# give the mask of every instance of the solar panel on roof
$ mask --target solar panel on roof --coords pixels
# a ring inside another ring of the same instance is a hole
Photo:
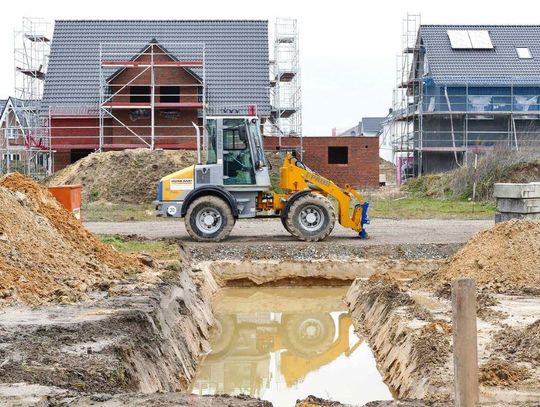
[[[453,49],[493,49],[493,45],[488,31],[486,30],[448,30],[447,32]]]
[[[473,49],[472,44],[469,36],[467,30],[449,30],[447,31],[451,44],[452,49]]]
[[[493,49],[493,44],[492,44],[489,32],[486,30],[468,30],[468,34],[471,40],[472,48],[477,49]]]

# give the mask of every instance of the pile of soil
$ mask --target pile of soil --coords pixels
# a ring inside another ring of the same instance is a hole
[[[324,399],[311,395],[309,395],[304,399],[296,401],[295,407],[345,407],[345,405],[337,401],[328,400]]]
[[[493,201],[494,184],[499,182],[508,183],[526,183],[538,181],[540,177],[540,161],[536,160],[531,161],[521,160],[501,162],[498,156],[486,157],[480,162],[477,171],[471,165],[445,172],[425,175],[410,180],[402,187],[403,191],[417,195],[438,198],[446,198],[463,199],[472,198],[473,185],[476,181],[476,199],[483,201]]]
[[[93,289],[105,289],[115,280],[123,277],[128,273],[141,271],[145,268],[138,259],[120,254],[110,247],[102,243],[89,233],[73,215],[64,209],[46,189],[19,173],[12,173],[0,179],[0,251],[0,301],[5,302],[20,301],[31,304],[38,304],[50,301],[72,302],[85,298],[87,291]]]
[[[156,198],[156,192],[158,181],[165,176],[196,163],[196,152],[189,150],[151,150],[143,148],[97,153],[93,153],[47,178],[42,182],[48,186],[82,184],[82,198],[83,204],[97,201],[121,204],[151,204]],[[267,151],[266,156],[271,166],[270,174],[275,187],[279,182],[280,168],[283,160],[277,153]]]
[[[513,363],[501,360],[490,360],[480,368],[480,375],[479,379],[480,383],[490,386],[510,386],[521,382],[530,377],[529,371],[523,367],[517,366]]]
[[[448,294],[450,285],[453,280],[460,277],[475,278],[478,289],[486,289],[501,293],[517,293],[540,294],[540,276],[538,262],[540,258],[540,221],[522,220],[514,220],[497,224],[492,228],[478,233],[460,250],[445,262],[440,269],[426,274],[418,279],[416,283],[419,287],[435,289],[441,293]]]
[[[535,366],[540,366],[540,319],[523,328],[509,328],[503,329],[494,336],[492,354],[504,354],[509,359],[515,362],[525,362],[530,363]]]
[[[43,182],[48,186],[71,184],[83,184],[82,194],[83,204],[95,201],[104,201],[114,203],[151,204],[156,198],[157,183],[162,177],[196,163],[196,152],[187,150],[152,150],[141,148],[119,151],[114,151],[99,153],[93,153],[47,178]]]
[[[396,183],[396,167],[393,163],[382,158],[380,158],[379,166],[380,170],[379,169],[380,173],[385,175],[387,185]]]

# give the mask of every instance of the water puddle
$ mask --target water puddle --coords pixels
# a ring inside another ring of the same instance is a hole
[[[296,400],[311,395],[342,402],[361,405],[370,401],[393,399],[376,367],[376,362],[367,344],[354,333],[351,318],[342,299],[348,287],[302,288],[230,288],[222,290],[215,299],[214,306],[219,327],[215,330],[212,340],[212,353],[206,357],[192,386],[192,392],[200,395],[228,394],[233,395],[244,394],[270,401],[277,407],[293,407]]]

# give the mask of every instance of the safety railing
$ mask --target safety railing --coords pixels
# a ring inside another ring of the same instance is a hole
[[[537,129],[520,129],[515,132],[511,131],[495,130],[471,130],[467,131],[461,130],[435,130],[411,131],[403,134],[393,140],[392,145],[396,151],[417,150],[447,151],[471,149],[489,149],[500,146],[508,146],[515,149],[521,146],[535,146],[540,148],[540,127]]]

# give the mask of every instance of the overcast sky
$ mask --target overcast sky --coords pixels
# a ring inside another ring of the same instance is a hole
[[[384,116],[391,104],[395,75],[395,56],[400,52],[402,21],[407,12],[420,13],[424,24],[540,24],[540,2],[536,0],[522,0],[514,2],[468,0],[424,1],[352,1],[336,0],[323,2],[313,1],[275,0],[271,1],[209,0],[106,1],[96,0],[82,2],[72,0],[60,1],[26,0],[4,7],[0,16],[0,55],[6,56],[0,68],[0,99],[13,94],[13,30],[20,25],[22,17],[41,17],[51,21],[58,19],[268,19],[272,36],[274,18],[279,17],[297,18],[299,23],[302,78],[304,135],[329,135],[333,127],[344,128],[354,125],[363,116]]]

